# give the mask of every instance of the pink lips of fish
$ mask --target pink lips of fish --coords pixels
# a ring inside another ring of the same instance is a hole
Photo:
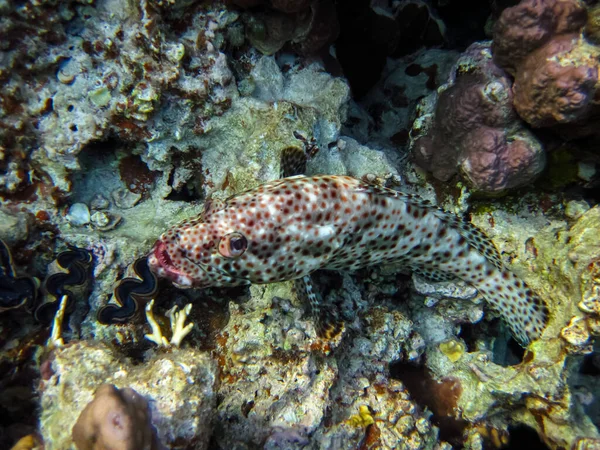
[[[207,252],[212,246],[210,241],[201,238],[207,234],[203,232],[206,225],[197,220],[188,227],[184,226],[176,229],[171,229],[164,233],[155,244],[148,258],[149,268],[160,277],[164,277],[180,287],[205,287],[204,276],[205,271],[200,264],[206,258],[208,263],[210,257]]]
[[[162,240],[158,240],[154,246],[148,258],[148,263],[151,270],[159,276],[167,279],[180,286],[189,287],[193,285],[191,278],[176,267],[171,258],[167,249],[168,244]]]
[[[245,279],[234,277],[220,265],[225,257],[235,257],[236,246],[228,248],[237,233],[227,234],[223,224],[219,222],[205,222],[205,214],[187,221],[165,232],[155,244],[148,258],[148,263],[151,270],[160,277],[167,278],[180,288],[202,288],[214,286],[234,286],[248,283]],[[245,249],[245,244],[241,250],[241,254]],[[243,241],[236,244],[244,244]]]

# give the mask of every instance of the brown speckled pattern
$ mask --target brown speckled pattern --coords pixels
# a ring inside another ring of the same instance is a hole
[[[468,222],[444,211],[417,197],[367,184],[354,178],[341,176],[297,176],[275,181],[233,197],[223,203],[211,204],[208,212],[202,216],[174,227],[162,235],[149,258],[149,264],[156,273],[184,287],[232,286],[253,283],[268,283],[301,278],[318,269],[354,270],[375,264],[400,263],[426,277],[435,280],[461,279],[473,285],[481,292],[492,307],[501,314],[519,341],[525,344],[540,335],[548,319],[548,311],[544,303],[520,280],[503,266],[496,249],[483,233]],[[222,254],[232,239],[245,236],[247,247],[239,257],[227,257]]]

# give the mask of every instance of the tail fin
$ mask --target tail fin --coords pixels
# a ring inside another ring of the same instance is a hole
[[[500,314],[520,344],[526,346],[533,340],[539,338],[548,323],[550,315],[546,303],[532,291],[527,285],[508,270],[502,269],[488,279],[485,286],[477,286],[492,308]]]

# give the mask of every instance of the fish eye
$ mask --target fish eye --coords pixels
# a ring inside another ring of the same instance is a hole
[[[219,252],[222,256],[226,257],[235,258],[240,256],[244,253],[247,248],[248,243],[246,238],[241,234],[236,232],[232,232],[224,236],[221,240],[219,244]]]

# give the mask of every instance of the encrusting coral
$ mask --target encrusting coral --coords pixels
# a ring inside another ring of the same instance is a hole
[[[119,389],[110,384],[104,384],[97,389],[93,399],[84,409],[73,427],[73,441],[79,450],[159,450],[156,434],[151,423],[151,413],[149,409],[147,400],[131,388]]]
[[[429,171],[439,180],[447,181],[459,172],[473,190],[486,194],[497,195],[529,183],[539,175],[545,166],[545,152],[539,140],[525,128],[513,109],[513,96],[509,76],[493,63],[489,43],[474,43],[463,53],[451,71],[448,83],[422,101],[419,107],[419,115],[413,124],[411,135],[411,147],[417,164]]]
[[[600,108],[597,100],[599,75],[598,60],[600,49],[594,41],[593,19],[587,29],[589,33],[581,33],[587,21],[587,8],[582,0],[523,0],[517,5],[504,10],[494,28],[493,51],[495,62],[514,76],[514,106],[519,115],[534,128],[553,127],[567,136],[584,136],[598,133],[596,123]],[[575,126],[565,127],[566,123]]]
[[[78,169],[77,155],[89,144],[107,138],[109,134],[135,142],[156,140],[163,117],[155,117],[164,111],[158,106],[168,98],[180,108],[199,118],[224,112],[237,92],[224,55],[216,45],[224,45],[224,40],[218,31],[238,19],[235,12],[223,13],[222,4],[197,8],[187,20],[188,28],[174,37],[166,23],[167,11],[182,13],[171,1],[157,9],[151,2],[69,1],[56,5],[51,2],[26,2],[18,8],[8,2],[3,5],[2,39],[3,63],[0,73],[3,87],[0,104],[0,136],[3,142],[0,152],[0,192],[14,193],[36,184],[35,180],[43,177],[64,192],[69,192],[69,172]],[[194,127],[194,121],[185,121],[189,130]],[[31,164],[32,158],[40,164]]]

